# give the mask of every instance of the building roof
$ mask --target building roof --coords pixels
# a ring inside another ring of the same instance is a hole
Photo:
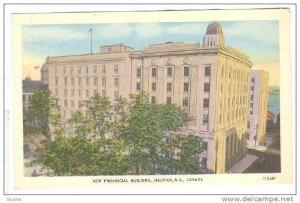
[[[46,86],[42,81],[34,80],[32,80],[28,77],[26,77],[26,79],[22,81],[22,88],[23,92],[33,92],[39,89],[43,89],[47,88],[47,84]]]
[[[223,33],[222,28],[220,24],[216,22],[213,22],[209,24],[207,28],[206,35],[216,34],[220,34],[223,35]]]

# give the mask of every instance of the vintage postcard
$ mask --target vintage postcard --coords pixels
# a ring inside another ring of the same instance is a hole
[[[19,127],[13,126],[14,168],[14,187],[15,191],[45,189],[93,189],[93,193],[101,194],[142,193],[170,194],[179,192],[174,187],[180,188],[181,193],[190,194],[213,193],[207,189],[213,186],[224,188],[228,185],[238,186],[255,185],[293,185],[294,178],[292,118],[292,102],[291,19],[290,8],[272,9],[158,11],[54,13],[29,13],[12,15],[13,37],[13,81],[19,84],[14,87],[14,118]]]

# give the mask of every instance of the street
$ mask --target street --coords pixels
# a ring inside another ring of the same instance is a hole
[[[258,158],[249,168],[244,171],[244,173],[280,173],[281,171],[280,151],[280,139],[275,137],[275,141],[264,151],[260,151],[253,149],[248,149],[248,153],[257,156]]]

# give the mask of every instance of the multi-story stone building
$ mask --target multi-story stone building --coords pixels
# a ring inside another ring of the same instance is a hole
[[[128,98],[130,93],[138,93],[143,90],[149,93],[151,102],[173,104],[185,109],[188,114],[194,118],[187,127],[178,132],[183,135],[192,133],[203,138],[203,151],[200,156],[201,167],[208,172],[222,173],[229,169],[245,155],[247,135],[247,126],[249,107],[249,87],[250,69],[252,65],[248,57],[235,49],[225,46],[225,38],[220,24],[214,22],[209,24],[202,43],[189,44],[182,42],[169,42],[151,45],[140,52],[122,44],[100,47],[100,52],[94,54],[48,57],[45,63],[47,67],[42,74],[48,74],[47,79],[49,84],[49,88],[58,99],[63,117],[68,118],[79,109],[80,102],[94,96],[97,92],[110,98],[112,102],[119,96]]]
[[[248,145],[250,147],[255,147],[263,143],[266,136],[266,127],[268,108],[268,88],[269,76],[268,72],[261,70],[251,70],[250,101],[250,108],[248,126],[249,130]]]
[[[47,85],[41,81],[33,80],[29,77],[31,76],[27,76],[22,82],[22,91],[23,97],[22,95],[23,103],[23,111],[29,110],[28,109],[29,105],[32,99],[34,92],[40,89],[47,89]]]

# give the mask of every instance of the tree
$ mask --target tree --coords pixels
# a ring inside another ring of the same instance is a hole
[[[112,132],[113,123],[112,119],[113,113],[113,107],[111,103],[107,97],[102,97],[97,94],[89,100],[85,101],[82,105],[86,111],[85,115],[80,111],[76,112],[72,118],[68,121],[75,126],[75,133],[78,135],[92,135],[93,138],[100,138],[104,139],[106,134]]]
[[[77,135],[79,136],[69,138],[62,136],[57,136],[52,140],[44,140],[41,147],[36,151],[34,160],[30,162],[27,166],[33,166],[40,165],[47,176],[69,176],[92,175],[121,175],[126,173],[128,166],[125,155],[122,152],[122,145],[111,139],[109,140],[100,139],[94,142],[90,139],[82,135]]]
[[[191,119],[183,110],[173,105],[161,104],[150,104],[148,95],[143,92],[141,94],[135,95],[131,95],[129,102],[122,98],[118,99],[116,104],[112,106],[109,101],[108,98],[97,96],[84,103],[85,107],[85,114],[79,111],[68,121],[74,126],[76,135],[74,138],[67,138],[59,134],[54,140],[45,140],[35,155],[35,160],[30,163],[32,165],[41,165],[47,171],[49,175],[94,175],[155,174],[198,173],[197,159],[201,146],[201,138],[191,135],[184,137],[174,136],[172,143],[166,143],[167,133],[175,134],[177,130],[186,125]],[[170,158],[164,156],[164,151],[171,151],[175,156]]]
[[[50,125],[55,126],[56,130],[53,132],[58,134],[61,133],[61,117],[58,111],[58,106],[55,101],[55,99],[51,96],[51,92],[46,89],[42,89],[35,91],[33,95],[27,111],[23,112],[24,113],[23,126],[23,131],[25,136],[42,134],[48,139],[50,139],[52,134],[50,129]]]
[[[161,154],[161,143],[164,141],[166,132],[171,131],[175,131],[187,124],[191,119],[183,110],[173,105],[159,104],[150,104],[148,95],[143,91],[140,95],[131,95],[130,110],[129,108],[130,113],[127,126],[126,135],[124,135],[129,151],[129,157],[132,167],[132,172],[135,174],[156,174],[156,169],[165,163],[164,157]]]

